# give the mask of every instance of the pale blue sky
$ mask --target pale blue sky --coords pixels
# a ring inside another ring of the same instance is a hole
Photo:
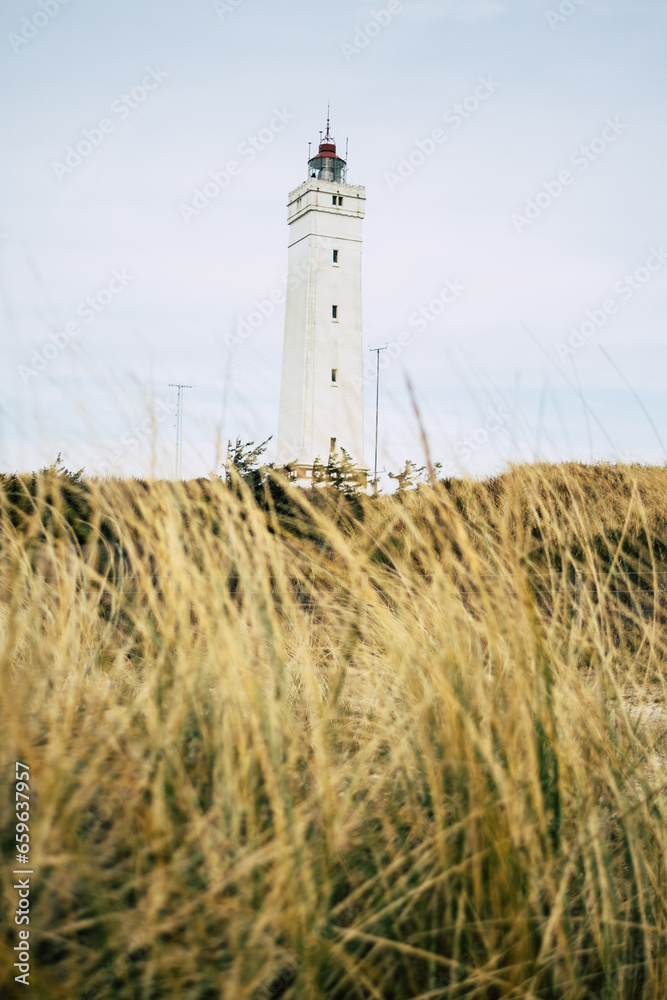
[[[0,164],[1,397],[0,470],[36,467],[62,453],[69,466],[137,473],[172,471],[174,382],[192,383],[186,395],[184,471],[205,475],[217,465],[220,440],[242,436],[259,441],[276,432],[283,314],[279,307],[244,345],[228,350],[224,336],[281,285],[286,263],[286,197],[304,178],[308,141],[316,142],[331,99],[333,131],[341,147],[350,139],[350,182],[367,185],[364,257],[364,319],[366,348],[394,341],[406,329],[414,337],[382,374],[381,464],[392,469],[421,450],[405,387],[410,377],[436,460],[481,474],[518,458],[614,458],[664,462],[667,437],[666,370],[667,236],[664,40],[667,26],[665,3],[622,0],[404,0],[374,21],[390,4],[289,2],[184,0],[87,0],[8,0],[0,14],[3,155]],[[240,165],[225,190],[186,224],[181,206],[232,159]],[[68,173],[56,166],[87,132],[100,144]],[[76,322],[79,336],[51,347],[44,371],[30,375],[51,334]],[[570,353],[561,348],[592,311],[602,325]],[[466,287],[453,306],[430,309],[448,280]],[[372,460],[375,385],[366,385],[367,459]],[[434,152],[398,183],[398,165],[421,159],[418,146]],[[245,142],[260,134],[266,142],[252,160]],[[517,220],[538,197],[530,226]],[[98,297],[95,320],[83,305],[88,296]],[[420,308],[430,319],[416,326]]]

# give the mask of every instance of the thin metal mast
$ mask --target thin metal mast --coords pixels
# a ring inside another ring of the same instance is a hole
[[[178,389],[177,401],[176,424],[176,446],[175,469],[175,479],[182,479],[182,454],[183,432],[183,400],[184,390],[194,386],[186,384],[170,384],[170,386]]]
[[[374,476],[373,483],[375,496],[377,493],[377,487],[378,441],[379,419],[379,396],[380,374],[380,352],[388,349],[388,343],[384,347],[374,348],[368,349],[377,354],[376,392],[376,409],[375,432],[375,446],[374,469]]]

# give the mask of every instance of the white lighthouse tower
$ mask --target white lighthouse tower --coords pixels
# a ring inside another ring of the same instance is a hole
[[[364,469],[363,436],[361,260],[365,188],[346,183],[346,161],[338,155],[327,119],[327,130],[316,155],[308,161],[308,179],[289,194],[288,210],[289,236],[287,294],[276,461],[278,465],[291,464],[300,483],[311,481],[314,460],[324,463],[343,448],[359,468]]]

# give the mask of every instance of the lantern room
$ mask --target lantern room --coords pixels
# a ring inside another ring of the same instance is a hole
[[[331,136],[329,119],[327,119],[327,126],[326,133],[320,141],[318,154],[308,160],[308,177],[335,183],[346,183],[346,173],[347,165],[345,160],[337,155],[335,139]]]

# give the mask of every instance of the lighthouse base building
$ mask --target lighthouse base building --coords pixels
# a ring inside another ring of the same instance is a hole
[[[289,237],[287,290],[276,464],[291,466],[300,485],[311,483],[314,462],[325,463],[345,450],[360,469],[364,469],[363,424],[361,259],[362,255],[362,224],[365,206],[365,187],[346,184],[346,161],[336,155],[336,146],[328,126],[317,155],[308,161],[308,179],[289,194],[288,211]]]

